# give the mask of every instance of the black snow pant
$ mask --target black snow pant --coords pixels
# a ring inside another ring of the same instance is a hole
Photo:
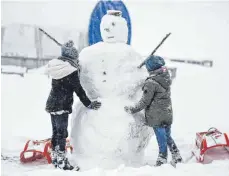
[[[68,130],[67,132],[68,124],[68,113],[66,113],[59,115],[55,115],[51,114],[52,130],[52,138],[51,142],[52,146],[52,150],[55,150],[58,145],[60,151],[65,151],[66,143],[66,139],[68,136]]]

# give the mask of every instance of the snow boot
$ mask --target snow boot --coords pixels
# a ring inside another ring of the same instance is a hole
[[[153,166],[157,166],[155,167],[160,166],[163,164],[166,164],[167,162],[167,155],[162,153],[160,153],[158,157],[155,165]]]
[[[51,153],[51,159],[52,163],[56,169],[57,167],[57,151],[56,150],[52,150]]]
[[[66,154],[65,151],[59,151],[57,157],[57,167],[63,170],[73,170],[78,171],[80,168],[77,166],[75,167],[70,164],[67,157],[66,158]]]
[[[183,162],[183,160],[178,150],[174,151],[170,154],[172,154],[172,161],[175,163],[179,163]]]

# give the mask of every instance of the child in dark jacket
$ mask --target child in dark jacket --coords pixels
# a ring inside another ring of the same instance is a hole
[[[143,93],[141,100],[133,107],[126,106],[125,109],[127,112],[132,114],[140,111],[144,109],[145,111],[145,115],[146,125],[153,127],[157,140],[159,148],[159,153],[158,158],[156,162],[156,166],[159,166],[167,162],[167,146],[172,154],[172,161],[175,163],[182,161],[179,151],[174,141],[171,136],[171,126],[173,121],[173,117],[170,88],[171,84],[171,80],[170,75],[166,67],[164,67],[165,64],[164,59],[158,56],[149,56],[145,62],[146,69],[148,70],[150,76],[146,79],[144,85],[142,89]]]
[[[68,134],[67,127],[68,129],[68,116],[72,113],[73,97],[73,93],[75,92],[79,98],[82,103],[88,108],[96,110],[100,108],[101,104],[100,102],[96,101],[91,102],[87,96],[85,92],[80,83],[79,76],[78,52],[75,47],[72,46],[74,45],[73,41],[70,41],[61,46],[61,56],[56,59],[51,60],[46,67],[45,73],[52,77],[52,87],[46,105],[46,111],[51,114],[52,130],[52,138],[51,142],[52,146],[52,151],[51,155],[54,166],[64,170],[71,170],[75,168],[70,165],[65,153],[66,141]]]

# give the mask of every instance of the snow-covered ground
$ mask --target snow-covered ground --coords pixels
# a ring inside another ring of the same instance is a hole
[[[193,159],[186,164],[179,164],[176,170],[169,165],[166,165],[159,168],[152,167],[157,157],[157,144],[154,135],[145,151],[145,163],[149,164],[136,167],[127,166],[122,165],[115,169],[111,170],[106,170],[102,168],[97,168],[95,162],[95,168],[90,170],[84,170],[81,172],[65,172],[58,170],[54,170],[51,165],[44,164],[40,165],[35,163],[23,165],[18,162],[17,158],[22,150],[27,139],[43,139],[51,136],[51,125],[49,115],[44,111],[45,102],[49,92],[50,86],[50,79],[43,75],[41,75],[39,71],[26,74],[24,78],[16,75],[1,75],[2,82],[1,86],[2,102],[2,125],[1,131],[2,133],[1,140],[2,145],[1,147],[3,156],[16,157],[16,161],[2,161],[2,175],[76,175],[153,175],[158,174],[162,176],[170,174],[175,175],[212,175],[229,176],[229,160],[221,161],[215,161],[211,164],[205,165],[199,164]],[[224,86],[218,87],[227,79],[215,68],[205,68],[198,66],[193,66],[180,64],[176,64],[178,67],[178,74],[172,85],[172,92],[174,111],[174,124],[172,129],[173,135],[179,147],[184,158],[189,157],[195,138],[195,133],[199,131],[203,131],[213,126],[229,134],[227,111],[227,92],[228,88]]]

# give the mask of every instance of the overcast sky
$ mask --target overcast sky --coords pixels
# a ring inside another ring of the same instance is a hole
[[[219,57],[219,59],[224,58],[229,56],[228,52],[229,40],[229,2],[187,2],[179,1],[171,2],[165,1],[161,2],[157,1],[128,1],[124,1],[130,13],[133,27],[132,46],[143,54],[149,54],[166,33],[172,32],[171,36],[157,53],[160,54],[171,57],[213,58]],[[18,1],[10,2],[2,2],[1,13],[2,15],[1,20],[2,24],[21,23],[41,25],[58,26],[66,28],[78,28],[78,27],[87,29],[88,22],[91,12],[97,1],[89,1],[83,0],[81,1],[51,1],[47,2],[43,1],[42,2],[38,1],[34,2],[29,1],[23,2]]]

